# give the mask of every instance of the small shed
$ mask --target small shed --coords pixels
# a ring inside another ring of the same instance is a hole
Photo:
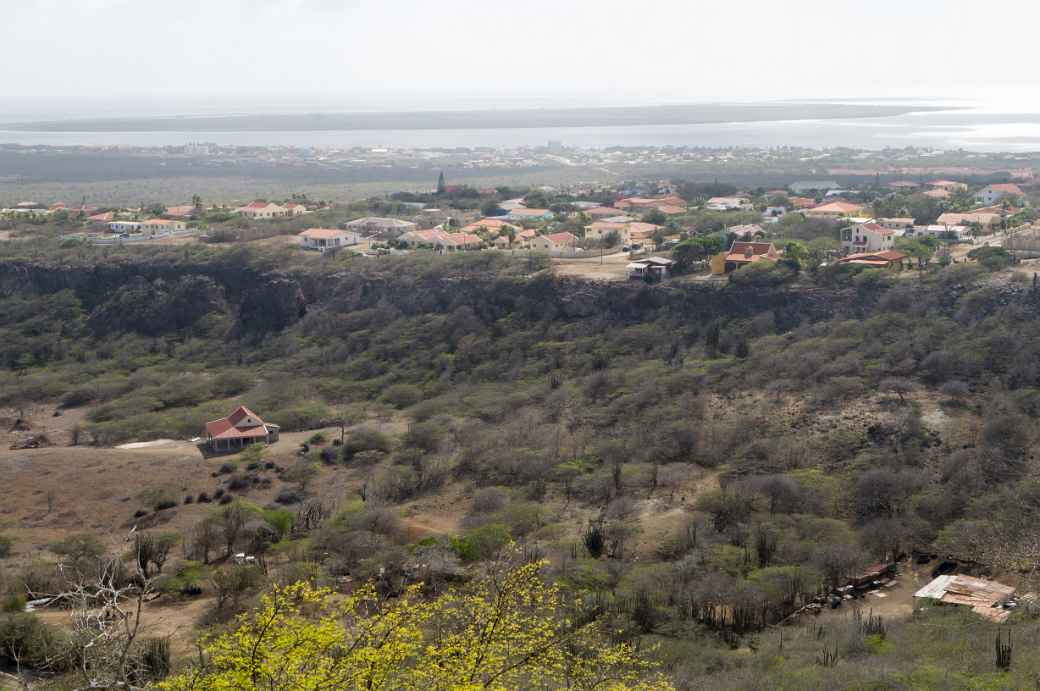
[[[670,274],[674,261],[660,257],[653,256],[630,263],[626,266],[629,272],[629,278],[635,280],[659,280],[665,278]]]
[[[973,612],[988,619],[998,622],[1006,620],[1010,613],[1004,606],[1015,594],[1015,588],[995,581],[958,574],[939,576],[913,594],[916,599],[929,599],[945,604],[953,604],[971,607]]]

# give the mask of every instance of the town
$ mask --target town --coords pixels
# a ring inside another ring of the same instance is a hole
[[[1015,169],[953,179],[880,179],[879,174],[845,186],[832,179],[797,179],[781,187],[746,189],[730,183],[651,180],[604,184],[478,187],[446,183],[444,172],[427,190],[395,192],[350,203],[311,200],[302,194],[279,200],[207,204],[199,197],[132,208],[20,201],[0,210],[1,239],[27,238],[58,227],[62,242],[113,246],[199,242],[217,245],[247,242],[292,246],[321,255],[344,253],[372,258],[413,253],[498,252],[514,257],[540,252],[550,258],[559,273],[597,280],[637,279],[652,282],[677,277],[719,279],[750,265],[767,280],[767,268],[793,263],[812,270],[839,265],[898,270],[928,263],[1033,258],[1039,250],[1036,205],[1040,180],[1031,169]]]

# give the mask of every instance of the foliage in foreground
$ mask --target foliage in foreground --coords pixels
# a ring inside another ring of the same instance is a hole
[[[628,644],[610,642],[594,621],[565,606],[557,586],[544,583],[539,573],[541,564],[531,563],[489,574],[464,591],[450,591],[429,600],[423,598],[420,585],[411,586],[399,599],[382,600],[370,585],[343,599],[303,582],[277,589],[263,598],[260,609],[241,618],[236,629],[207,642],[204,664],[164,683],[164,689],[322,689],[339,688],[486,689],[537,688],[670,689],[668,682],[651,677],[650,664],[640,659]]]

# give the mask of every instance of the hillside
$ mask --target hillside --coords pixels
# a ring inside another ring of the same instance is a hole
[[[22,597],[67,589],[68,580],[140,548],[142,537],[167,544],[160,570],[148,573],[157,597],[142,604],[141,640],[169,637],[173,670],[186,669],[198,634],[223,632],[272,585],[309,581],[348,596],[370,579],[391,603],[421,581],[428,603],[452,589],[484,583],[503,560],[546,561],[542,577],[561,588],[569,613],[628,645],[678,688],[1020,688],[1040,672],[1040,627],[1024,605],[1000,628],[1014,631],[1014,663],[1006,673],[993,665],[996,625],[949,607],[917,612],[912,593],[944,559],[963,573],[993,576],[1027,593],[1035,588],[1037,418],[1040,414],[1040,295],[1025,275],[961,264],[905,275],[820,269],[785,283],[598,284],[556,277],[542,262],[488,256],[287,260],[275,250],[216,250],[194,247],[119,253],[73,249],[0,260],[0,416],[4,433],[0,464],[8,490],[1,533],[11,543],[0,568],[5,604],[0,641],[12,640]],[[282,427],[278,443],[229,456],[205,457],[190,439],[241,404]],[[796,613],[877,562],[900,564],[891,587],[814,616]],[[68,610],[50,606],[32,620],[47,624],[55,651],[72,627]],[[76,673],[23,655],[20,663],[62,688]],[[257,563],[234,563],[238,552],[259,558]],[[14,670],[13,647],[0,653]]]

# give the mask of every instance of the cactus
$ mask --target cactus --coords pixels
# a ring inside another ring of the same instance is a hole
[[[995,641],[995,663],[997,668],[1003,670],[1009,669],[1011,664],[1013,646],[1011,638],[1011,632],[1008,631],[1006,644],[1002,639],[1000,632],[998,630]]]

